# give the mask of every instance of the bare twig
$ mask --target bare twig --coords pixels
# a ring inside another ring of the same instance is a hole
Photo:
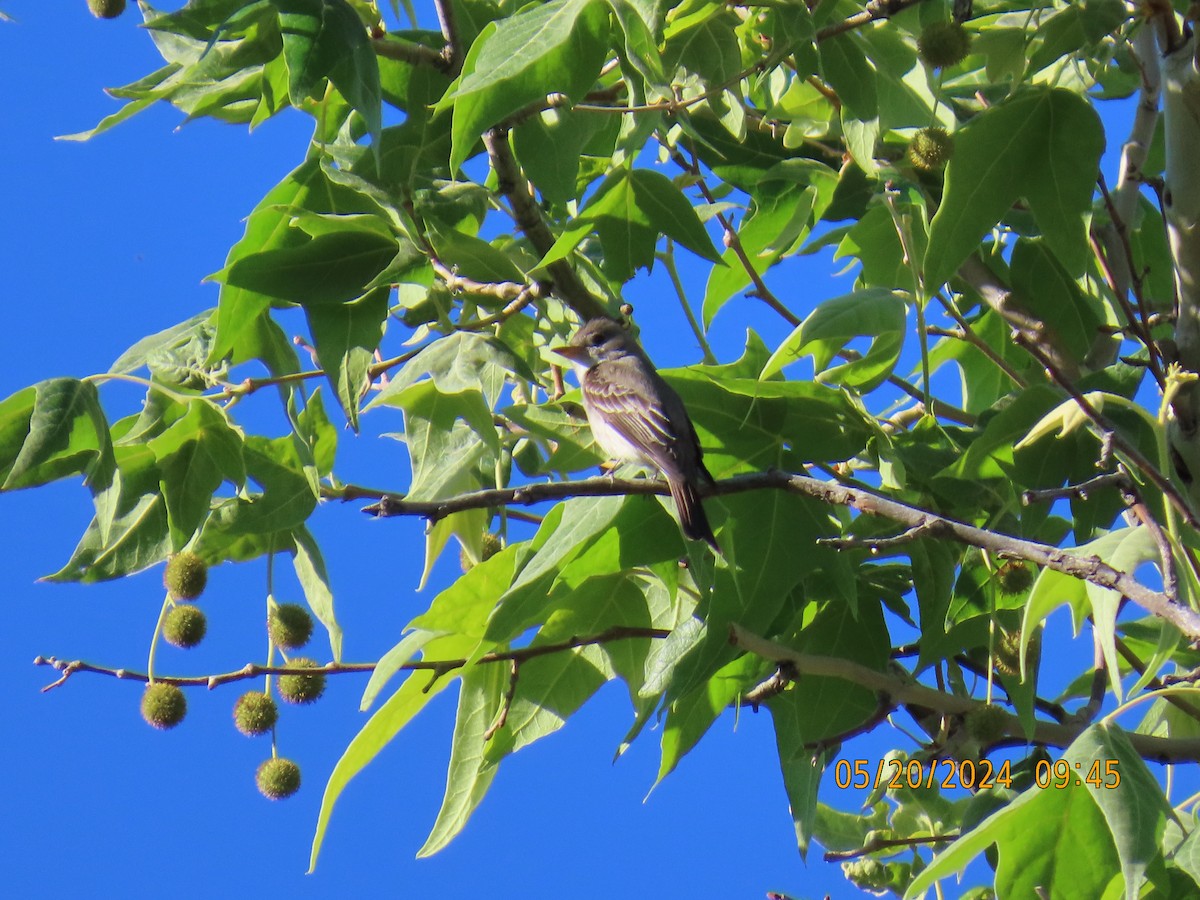
[[[921,0],[871,0],[862,11],[851,16],[842,21],[818,30],[816,37],[817,43],[863,26],[877,20],[887,18],[896,14],[909,7],[921,2]]]
[[[793,327],[798,326],[801,320],[784,305],[769,288],[749,257],[732,222],[722,212],[718,211],[716,217],[723,230],[724,241],[737,258],[753,285],[750,295],[758,297]],[[716,199],[708,187],[697,158],[693,149],[693,159],[689,161],[678,152],[672,155],[676,164],[694,178],[697,186],[708,203],[716,205]]]
[[[519,678],[520,660],[513,659],[511,663],[509,683],[502,701],[501,708],[495,720],[483,734],[483,744],[488,741],[505,725],[515,694]]]
[[[1123,487],[1131,481],[1125,470],[1099,475],[1078,484],[1064,486],[1059,488],[1024,491],[1021,496],[1021,503],[1026,506],[1037,502],[1052,501],[1060,499],[1070,499],[1087,500],[1091,492],[1110,487]]]
[[[444,51],[440,52],[422,44],[382,36],[372,40],[371,45],[377,55],[387,58],[409,63],[413,65],[427,65],[449,75],[451,68]]]
[[[456,14],[452,0],[435,0],[434,5],[445,44],[442,54],[446,64],[446,71],[452,77],[457,77],[461,70],[465,50],[461,46],[457,25]]]
[[[1102,444],[1120,450],[1140,473],[1152,482],[1166,497],[1190,526],[1199,527],[1200,523],[1185,497],[1180,494],[1173,483],[1127,439],[1118,431],[1115,426],[1095,408],[1062,370],[1048,357],[1039,343],[1028,340],[1021,332],[1014,332],[1014,341],[1024,347],[1043,367],[1051,379],[1068,393],[1100,433]]]
[[[844,861],[856,858],[880,851],[894,848],[899,849],[930,844],[952,842],[958,838],[958,833],[948,835],[931,835],[922,837],[900,838],[893,839],[883,838],[876,835],[866,842],[863,847],[855,850],[841,851],[828,851],[823,854],[823,859],[828,862]]]
[[[508,141],[508,132],[503,129],[492,129],[484,135],[483,140],[498,180],[498,190],[509,199],[517,226],[526,236],[537,253],[545,255],[555,243],[555,238],[544,221],[541,210],[534,200],[531,189],[511,151]],[[574,270],[565,260],[557,260],[546,267],[552,279],[555,292],[584,319],[606,315],[605,307],[587,289]]]
[[[872,553],[911,543],[926,537],[937,537],[942,530],[943,522],[935,517],[909,528],[897,535],[878,538],[825,538],[817,539],[816,544],[829,546],[839,549],[866,548]]]
[[[479,657],[478,663],[491,663],[505,661],[523,663],[535,658],[578,648],[631,639],[664,639],[671,633],[667,629],[627,626],[614,626],[598,634],[571,638],[558,642],[530,646],[513,650],[491,652]],[[237,670],[215,675],[189,676],[163,676],[155,674],[154,681],[185,687],[204,687],[212,689],[225,684],[266,675],[311,675],[315,673],[330,675],[371,672],[379,665],[373,663],[330,663],[320,668],[300,668],[293,666],[263,666],[251,663]],[[127,669],[99,666],[79,660],[69,661],[39,656],[34,659],[34,665],[48,666],[62,672],[63,676],[42,690],[49,690],[60,685],[75,672],[87,672],[146,683],[150,678],[144,673]],[[411,661],[400,666],[403,671],[429,671],[437,677],[468,665],[469,659]]]

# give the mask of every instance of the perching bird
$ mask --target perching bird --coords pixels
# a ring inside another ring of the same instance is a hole
[[[565,347],[556,348],[556,352],[572,361],[581,384],[583,403],[596,443],[614,459],[651,465],[665,476],[686,538],[705,541],[719,554],[720,550],[707,519],[697,488],[700,483],[712,484],[713,478],[702,462],[702,451],[693,425],[681,398],[660,376],[637,343],[616,320],[595,317],[578,330]]]

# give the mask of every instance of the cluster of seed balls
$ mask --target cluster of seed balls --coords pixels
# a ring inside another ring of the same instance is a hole
[[[943,69],[955,66],[967,56],[970,48],[971,36],[960,23],[951,21],[936,21],[925,26],[918,38],[918,53],[923,62],[932,68]],[[916,132],[909,145],[907,153],[910,163],[920,171],[934,171],[944,166],[952,157],[954,149],[954,139],[945,129],[938,127],[927,127]]]
[[[195,553],[183,552],[170,558],[164,576],[164,584],[175,604],[164,619],[162,633],[164,640],[174,646],[186,649],[198,646],[207,632],[207,622],[203,611],[189,602],[200,598],[207,584],[207,566]],[[267,623],[269,636],[274,645],[284,651],[298,650],[310,640],[315,625],[307,610],[298,604],[275,604],[270,610]],[[160,730],[172,729],[184,719],[188,708],[182,688],[174,684],[157,681],[148,685],[142,699],[141,712],[148,724]],[[267,692],[249,691],[237,699],[233,712],[235,726],[243,735],[256,736],[271,732],[279,718],[275,699]],[[258,767],[256,779],[260,792],[270,799],[283,799],[295,793],[300,787],[300,770],[296,762],[273,756]],[[277,681],[278,692],[284,701],[295,704],[310,704],[320,698],[325,690],[326,675],[316,670],[311,674],[280,675]],[[313,659],[293,656],[288,662],[290,668],[319,668]]]

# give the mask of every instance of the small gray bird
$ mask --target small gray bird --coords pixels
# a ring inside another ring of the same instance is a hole
[[[701,503],[697,485],[714,483],[702,460],[703,455],[696,432],[681,398],[659,375],[643,351],[620,324],[609,318],[594,318],[579,329],[566,346],[554,350],[571,361],[581,384],[584,409],[597,444],[614,459],[651,465],[665,476],[686,538],[706,541],[716,552],[720,551]]]

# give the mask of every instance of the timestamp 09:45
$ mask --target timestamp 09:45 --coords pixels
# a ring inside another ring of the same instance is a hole
[[[834,780],[837,787],[843,789],[885,788],[890,789],[932,787],[944,789],[959,787],[969,790],[986,790],[996,786],[1011,788],[1013,781],[1010,762],[1005,760],[996,765],[986,758],[977,761],[946,759],[925,763],[919,760],[879,759],[873,768],[867,760],[841,758],[834,764]],[[1115,789],[1122,780],[1116,759],[1094,760],[1090,763],[1041,759],[1034,766],[1034,782],[1037,787],[1064,789],[1078,779],[1095,788]]]

